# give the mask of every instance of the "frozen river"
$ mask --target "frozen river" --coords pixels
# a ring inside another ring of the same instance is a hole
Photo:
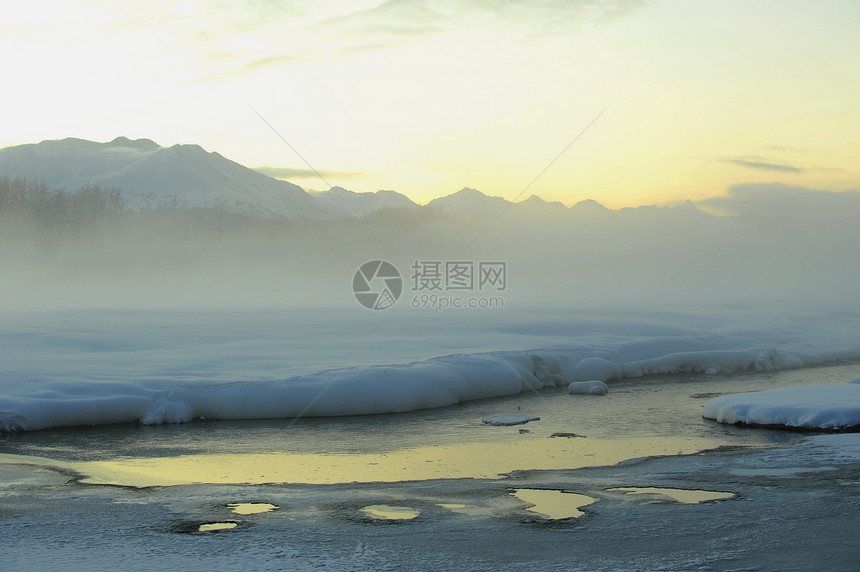
[[[860,479],[860,438],[856,432],[827,435],[725,425],[701,418],[703,405],[718,395],[848,381],[859,376],[856,317],[846,312],[790,315],[726,308],[692,312],[623,310],[440,315],[294,311],[60,312],[6,314],[0,328],[3,344],[0,412],[8,430],[0,436],[0,526],[3,569],[139,569],[164,568],[210,570],[214,568],[376,570],[380,569],[755,570],[855,569]],[[268,400],[301,398],[295,387],[309,388],[310,404],[327,403],[333,415],[256,419]],[[369,407],[386,400],[414,405],[397,414],[354,416],[336,407]],[[607,395],[569,395],[566,382],[596,378],[608,383]],[[187,418],[151,420],[153,406],[187,412]],[[454,405],[431,408],[440,382]],[[498,417],[533,419],[524,424],[494,426],[483,422]],[[209,407],[227,414],[224,420],[200,413]]]
[[[772,373],[745,373],[716,376],[677,375],[615,383],[607,396],[570,395],[552,390],[398,415],[290,420],[196,422],[182,425],[97,427],[12,434],[0,441],[3,507],[0,513],[5,569],[108,569],[120,560],[127,569],[173,568],[199,570],[216,568],[373,570],[382,569],[489,569],[852,570],[859,555],[855,535],[860,487],[860,434],[820,435],[727,426],[701,419],[701,404],[716,393],[841,380],[856,376],[856,362]],[[480,422],[491,416],[522,413],[541,418],[523,425],[494,427]]]

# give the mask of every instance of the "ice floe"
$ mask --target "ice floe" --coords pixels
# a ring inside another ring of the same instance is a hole
[[[856,379],[849,383],[826,383],[720,396],[707,402],[704,407],[703,416],[726,424],[779,425],[794,428],[827,429],[842,429],[860,426],[860,384]]]
[[[602,381],[598,380],[592,380],[588,381],[572,382],[568,387],[568,394],[605,395],[608,391],[608,385]]]

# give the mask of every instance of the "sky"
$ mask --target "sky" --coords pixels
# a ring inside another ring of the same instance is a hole
[[[738,185],[769,183],[838,191],[860,188],[860,3],[855,0],[796,1],[790,0],[509,0],[505,2],[450,0],[207,1],[203,0],[34,0],[5,7],[0,27],[0,49],[4,86],[0,116],[0,147],[71,136],[105,142],[120,136],[151,139],[164,146],[188,142],[316,191],[336,184],[357,191],[398,190],[421,204],[468,186],[512,201],[535,194],[570,205],[589,198],[613,208],[722,196]]]

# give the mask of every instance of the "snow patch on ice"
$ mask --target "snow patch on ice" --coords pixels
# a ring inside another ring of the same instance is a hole
[[[778,425],[795,428],[841,429],[860,426],[860,383],[826,383],[756,392],[725,395],[708,401],[704,406],[703,417],[727,424]]]
[[[568,390],[569,395],[570,394],[605,395],[608,391],[608,385],[602,381],[595,380],[574,382],[569,385]]]

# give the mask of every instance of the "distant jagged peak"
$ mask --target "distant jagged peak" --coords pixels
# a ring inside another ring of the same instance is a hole
[[[28,144],[7,148],[12,149],[18,148],[21,149],[25,148],[37,152],[50,152],[48,153],[58,152],[62,153],[67,152],[76,152],[87,151],[99,148],[102,144],[92,141],[75,137],[68,137],[60,139],[49,139],[41,141],[36,144]]]
[[[510,203],[505,198],[497,196],[491,196],[471,187],[465,187],[455,193],[434,199],[427,204],[446,204],[461,203],[476,204],[488,202],[497,203]]]
[[[201,154],[213,154],[206,151],[204,148],[197,144],[178,144],[171,145],[168,150],[178,151],[189,152]]]
[[[381,189],[376,191],[370,191],[360,192],[349,190],[339,186],[335,186],[330,189],[329,193],[348,194],[354,196],[372,197],[378,200],[393,200],[410,203],[414,205],[415,203],[405,195],[397,191]]]
[[[714,216],[713,215],[701,209],[692,200],[688,199],[687,200],[673,204],[671,204],[664,208],[665,211],[673,213],[677,215],[688,217],[711,218]]]
[[[402,197],[406,198],[412,202],[407,196],[397,191],[392,190],[388,189],[381,189],[377,191],[376,190],[376,194],[382,196],[394,197],[395,196]]]
[[[610,210],[606,207],[600,203],[592,199],[586,199],[576,203],[572,208],[585,211],[600,212],[606,212]]]
[[[533,193],[529,198],[511,205],[516,212],[525,214],[528,216],[544,217],[549,216],[562,216],[568,212],[568,208],[559,201],[547,201]]]
[[[535,194],[533,194],[526,199],[519,202],[526,205],[530,203],[535,204],[539,204],[548,203],[544,199]]]
[[[142,139],[132,140],[121,135],[109,142],[99,142],[76,137],[67,137],[60,139],[49,139],[43,140],[36,144],[27,144],[5,148],[25,150],[39,154],[41,153],[58,154],[98,153],[105,150],[114,149],[132,149],[140,151],[154,151],[161,148],[158,144],[148,139]]]
[[[380,210],[405,208],[412,210],[419,206],[406,196],[395,191],[387,190],[360,192],[352,191],[339,186],[334,186],[326,191],[314,191],[310,193],[313,197],[341,210],[344,215],[364,215]]]
[[[465,187],[460,190],[448,196],[451,197],[478,198],[502,198],[488,195],[479,190],[469,187]]]
[[[704,213],[692,200],[688,199],[674,206],[674,208],[683,211],[687,211],[694,212],[692,211],[700,212]]]
[[[41,141],[40,144],[53,144],[57,143],[66,144],[70,144],[74,145],[79,144],[91,144],[96,142],[85,139],[69,136],[58,140],[50,139]]]
[[[114,147],[124,147],[131,148],[143,151],[154,151],[162,148],[156,143],[150,139],[142,138],[132,140],[124,136],[119,136],[108,143],[109,146]]]
[[[323,194],[327,193],[332,194],[339,194],[343,195],[344,194],[351,195],[368,194],[368,195],[373,193],[360,193],[355,191],[349,190],[340,186],[336,185],[332,187],[327,191],[315,191],[318,193]]]
[[[547,201],[541,197],[535,194],[531,194],[533,195],[517,204],[530,205],[537,205],[559,207],[567,208],[559,201]]]

